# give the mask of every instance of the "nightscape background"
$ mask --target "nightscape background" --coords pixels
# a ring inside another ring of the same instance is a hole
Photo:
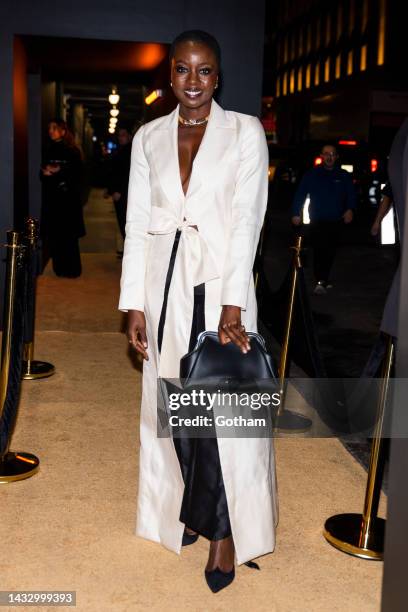
[[[43,192],[40,173],[48,143],[48,124],[53,117],[65,119],[83,153],[84,172],[80,187],[87,234],[80,241],[81,254],[91,262],[90,271],[70,295],[63,285],[52,284],[48,252],[44,247],[40,254],[40,282],[46,288],[39,302],[43,320],[41,331],[51,331],[59,315],[69,331],[105,331],[105,318],[98,328],[98,307],[106,299],[115,310],[123,245],[106,182],[119,149],[119,131],[124,128],[133,134],[144,123],[173,111],[177,103],[169,84],[168,52],[172,39],[183,30],[197,28],[210,32],[219,40],[222,52],[222,69],[216,98],[223,108],[258,116],[264,128],[269,152],[269,186],[267,211],[257,261],[260,328],[277,363],[286,313],[293,248],[298,232],[291,222],[293,199],[304,173],[322,164],[321,151],[325,143],[337,147],[340,167],[350,173],[357,202],[353,222],[341,228],[338,251],[332,273],[333,287],[323,295],[315,294],[307,203],[302,212],[304,293],[321,369],[317,370],[306,346],[308,333],[304,321],[295,320],[296,343],[292,346],[290,375],[298,377],[358,378],[370,372],[379,341],[384,307],[401,254],[403,230],[392,207],[376,236],[371,232],[388,179],[388,161],[393,139],[408,115],[408,81],[403,3],[393,0],[214,0],[199,4],[196,0],[118,0],[75,0],[68,2],[45,0],[3,0],[0,7],[0,232],[3,243],[8,229],[22,230],[26,217],[43,218]],[[394,530],[383,594],[390,603],[395,585],[391,572],[404,572],[403,540],[408,541],[404,515],[394,508]],[[408,462],[408,448],[399,446],[393,485],[387,450],[383,488],[408,509],[402,457]],[[345,449],[365,472],[368,468],[371,439]],[[408,377],[408,334],[398,336],[400,377]],[[98,293],[95,302],[79,299],[93,290],[106,272],[110,285]],[[4,257],[0,267],[0,312],[3,308],[5,272]],[[399,315],[408,327],[405,296],[402,292]],[[75,299],[86,314],[89,329],[80,324]],[[301,550],[302,534],[298,528],[291,552]],[[54,312],[47,308],[49,296],[57,297]],[[94,263],[93,257],[102,257],[100,269]],[[370,612],[379,603],[370,599]],[[400,611],[390,605],[383,612]],[[317,485],[312,494],[318,494],[323,488]],[[397,529],[403,534],[398,545]],[[302,512],[294,503],[294,514]],[[318,474],[325,480],[324,468]]]

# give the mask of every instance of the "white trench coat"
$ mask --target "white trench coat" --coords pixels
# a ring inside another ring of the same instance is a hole
[[[217,331],[222,305],[235,305],[242,307],[242,321],[248,331],[256,331],[257,312],[252,270],[258,240],[266,208],[268,155],[264,132],[258,118],[231,111],[225,111],[213,100],[206,130],[194,162],[186,197],[181,186],[178,155],[178,107],[170,114],[152,121],[139,129],[133,140],[129,185],[127,217],[119,309],[126,311],[132,309],[143,310],[146,316],[149,360],[143,364],[143,387],[141,413],[141,438],[137,528],[137,535],[161,544],[180,554],[184,525],[179,521],[184,485],[172,439],[157,437],[157,376],[178,379],[180,358],[187,352],[192,321],[194,297],[193,287],[205,281],[205,329]],[[218,438],[218,446],[232,532],[238,565],[274,550],[277,518],[277,499],[273,443],[267,438]],[[157,333],[170,255],[177,228],[182,231],[169,292],[161,355],[158,354]]]

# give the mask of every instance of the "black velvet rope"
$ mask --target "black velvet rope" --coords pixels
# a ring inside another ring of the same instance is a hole
[[[15,424],[17,415],[21,385],[24,341],[24,326],[27,309],[27,300],[28,278],[27,254],[23,252],[21,256],[17,256],[16,273],[16,285],[13,314],[11,328],[10,365],[7,382],[7,390],[2,414],[0,420],[0,458],[6,452]]]

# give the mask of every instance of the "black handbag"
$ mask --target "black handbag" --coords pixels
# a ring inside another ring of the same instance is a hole
[[[253,332],[247,332],[250,342],[251,350],[245,354],[232,342],[222,346],[219,341],[218,333],[214,331],[204,331],[198,335],[196,346],[193,350],[180,359],[180,375],[181,383],[184,388],[199,384],[213,384],[223,387],[238,386],[241,390],[256,385],[276,387],[276,376],[272,357],[266,350],[265,341],[260,334]]]

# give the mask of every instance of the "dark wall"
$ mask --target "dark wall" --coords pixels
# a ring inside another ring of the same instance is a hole
[[[13,114],[14,138],[14,228],[19,230],[28,211],[28,100],[27,61],[24,46],[20,38],[15,37],[13,43],[13,53],[14,57],[13,72]]]
[[[264,28],[264,0],[209,0],[204,4],[191,0],[115,0],[43,0],[36,2],[29,0],[3,0],[0,4],[0,135],[0,190],[2,201],[0,208],[0,244],[5,240],[5,232],[13,225],[14,198],[13,187],[15,170],[14,151],[15,134],[25,129],[23,119],[15,133],[13,127],[13,43],[16,35],[32,35],[111,40],[170,43],[177,34],[186,29],[199,28],[213,33],[219,40],[223,53],[223,86],[219,101],[223,106],[230,109],[253,114],[259,113],[261,104],[262,71]],[[4,266],[0,263],[0,293],[4,285]],[[30,174],[34,180],[32,163],[29,159]],[[30,141],[30,149],[36,145],[32,137]],[[19,62],[19,50],[14,59]],[[4,299],[0,296],[1,306]]]

